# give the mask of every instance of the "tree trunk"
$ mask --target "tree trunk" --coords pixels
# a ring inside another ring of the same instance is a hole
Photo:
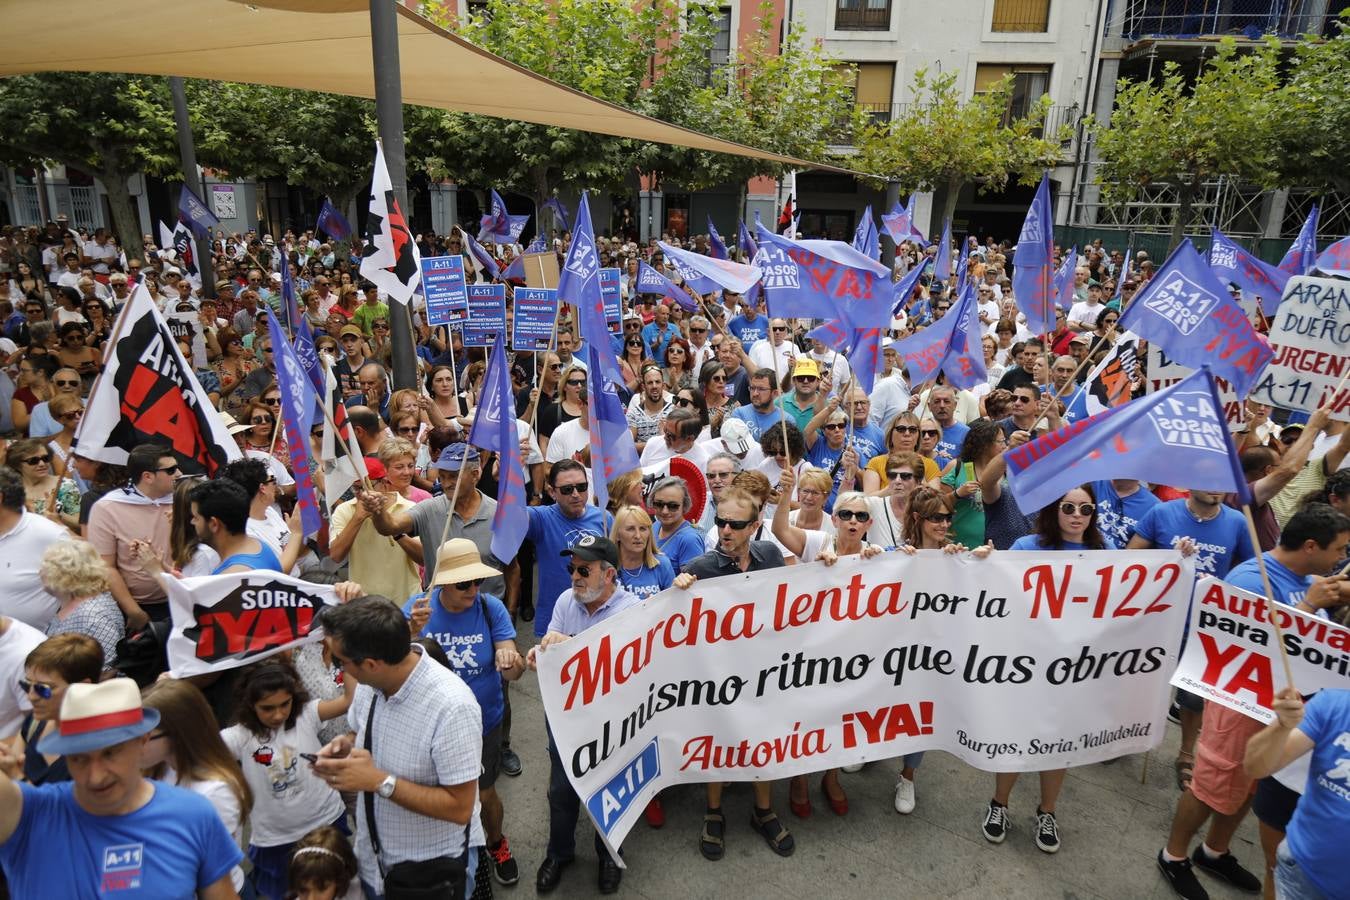
[[[98,176],[106,191],[113,222],[113,230],[128,259],[144,259],[143,235],[137,213],[127,185],[128,174],[106,171],[102,171]],[[154,238],[158,242],[158,234]]]
[[[953,218],[960,193],[966,182],[963,178],[950,177],[947,183],[947,195],[944,199],[943,213],[941,219],[930,227],[930,236],[935,235],[940,238],[945,222]]]
[[[1185,230],[1191,219],[1194,199],[1198,184],[1198,177],[1194,177],[1190,180],[1182,182],[1179,186],[1178,205],[1176,216],[1172,225],[1169,243],[1169,254],[1180,244],[1185,234]]]
[[[546,228],[542,214],[544,209],[543,205],[551,196],[546,167],[536,166],[531,169],[530,175],[536,209],[536,229],[547,238],[551,248],[551,229],[558,229],[561,233],[561,223],[557,221],[557,215],[550,207],[549,212],[549,224]]]

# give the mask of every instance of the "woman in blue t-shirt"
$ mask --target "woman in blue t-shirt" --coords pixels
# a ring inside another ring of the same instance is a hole
[[[681,571],[685,564],[705,552],[704,538],[697,528],[685,518],[692,506],[692,500],[686,482],[677,477],[666,477],[657,482],[652,488],[648,505],[654,512],[658,525],[652,528],[655,540],[655,549],[667,557],[673,572]]]
[[[1037,514],[1035,533],[1021,537],[1012,544],[1011,550],[1049,551],[1114,550],[1117,546],[1100,530],[1095,496],[1089,484],[1068,490],[1061,498],[1041,509]],[[1055,809],[1067,769],[1059,769],[1040,771],[1041,801],[1036,813],[1036,846],[1047,853],[1056,853],[1060,846]],[[998,773],[995,794],[988,807],[982,828],[985,838],[993,843],[1000,843],[1005,839],[1009,825],[1007,803],[1020,773]]]
[[[670,559],[658,550],[650,516],[639,506],[625,505],[616,511],[610,537],[619,549],[619,582],[626,590],[643,599],[651,598],[672,585],[674,577],[674,571]]]

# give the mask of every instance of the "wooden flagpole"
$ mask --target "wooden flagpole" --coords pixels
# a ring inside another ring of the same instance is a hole
[[[1289,687],[1294,687],[1294,680],[1287,650],[1284,643],[1283,632],[1279,624],[1275,609],[1280,605],[1275,599],[1276,595],[1270,581],[1250,504],[1244,503],[1242,507],[1249,534],[1255,553],[1268,607],[1270,622],[1275,633],[1276,643],[1279,648],[1281,660]]]

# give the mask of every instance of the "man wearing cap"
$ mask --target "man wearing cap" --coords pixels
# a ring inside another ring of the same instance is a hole
[[[489,579],[501,580],[501,572],[483,563],[477,546],[470,540],[458,538],[447,541],[439,551],[429,590],[412,593],[403,608],[415,637],[432,637],[442,647],[453,671],[471,688],[482,712],[482,772],[478,783],[481,805],[481,819],[495,878],[505,886],[518,881],[518,866],[503,831],[504,807],[494,784],[501,769],[503,728],[508,707],[502,679],[517,681],[526,666],[516,646],[511,615],[499,597],[479,588]]]
[[[793,390],[780,397],[779,404],[793,423],[800,429],[804,431],[811,419],[824,408],[826,399],[825,392],[821,390],[820,370],[815,360],[808,358],[799,358],[792,371]]]
[[[708,456],[710,467],[714,457],[718,455],[733,455],[745,468],[754,469],[764,462],[765,458],[758,440],[752,436],[749,425],[741,418],[732,417],[725,420],[719,432],[719,437],[702,442],[698,445]],[[705,468],[705,474],[711,471]]]
[[[142,708],[139,689],[132,679],[114,679],[100,684],[71,684],[62,701],[58,728],[41,738],[36,749],[43,754],[65,757],[72,781],[36,787],[0,777],[0,860],[15,898],[66,898],[108,896],[131,898],[199,897],[208,900],[236,899],[230,872],[242,859],[242,853],[209,800],[195,792],[141,776],[141,756],[159,723],[159,711]],[[0,745],[0,767],[10,772],[23,761],[8,748]]]
[[[364,335],[360,327],[352,324],[343,325],[339,333],[338,340],[344,355],[336,364],[333,369],[338,385],[339,395],[345,400],[362,397],[363,393],[358,376],[360,369],[369,361],[364,355]]]
[[[640,603],[640,598],[621,587],[618,582],[619,553],[615,543],[602,536],[584,534],[554,554],[540,548],[541,573],[545,557],[571,557],[565,567],[572,586],[558,597],[547,618],[547,631],[527,656],[530,669],[536,668],[538,654],[604,622],[624,610]],[[537,871],[536,887],[538,893],[552,892],[560,882],[563,869],[573,862],[575,855],[575,832],[581,802],[567,777],[567,771],[550,732],[548,743],[551,765],[548,795],[549,805],[549,838],[546,858]],[[594,842],[598,860],[598,883],[600,894],[612,894],[618,890],[623,875],[596,832]],[[545,621],[543,606],[538,621]]]
[[[1068,313],[1068,327],[1077,332],[1092,332],[1095,328],[1097,319],[1105,308],[1102,302],[1102,288],[1099,282],[1092,280],[1086,284],[1086,298],[1074,303]],[[1078,269],[1076,275],[1085,276],[1086,269]]]
[[[421,588],[422,581],[417,566],[423,559],[423,548],[414,536],[405,532],[395,536],[382,535],[371,520],[368,506],[355,497],[340,504],[333,510],[329,525],[329,557],[336,563],[348,562],[350,579],[360,584],[370,593],[393,598],[407,597]],[[385,466],[379,459],[368,457],[365,462],[369,478],[376,491],[385,498],[384,509],[389,516],[409,512],[416,504],[390,489]]]

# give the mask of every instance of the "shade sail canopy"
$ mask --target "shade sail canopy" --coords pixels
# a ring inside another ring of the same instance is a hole
[[[65,0],[55,20],[51,6],[31,0],[6,0],[0,3],[5,52],[0,53],[0,76],[57,70],[146,74],[255,83],[373,98],[375,94],[368,0],[136,0]],[[397,3],[402,91],[405,103],[581,130],[852,174],[849,170],[771,153],[662,122],[590,96],[533,73],[441,29]]]

